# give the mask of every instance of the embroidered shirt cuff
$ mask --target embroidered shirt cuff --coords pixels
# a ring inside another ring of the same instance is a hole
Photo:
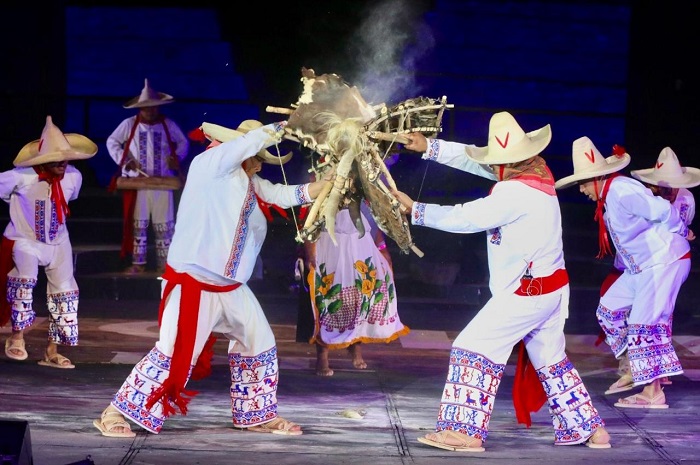
[[[414,202],[412,213],[412,224],[417,225],[425,225],[425,213],[426,203]]]
[[[421,158],[427,160],[435,161],[438,159],[440,151],[440,139],[435,139],[427,138],[427,149],[424,153]]]

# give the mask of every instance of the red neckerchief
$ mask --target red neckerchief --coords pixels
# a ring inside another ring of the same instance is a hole
[[[40,182],[45,181],[49,184],[51,192],[50,195],[51,200],[55,207],[59,224],[64,223],[66,218],[71,214],[63,192],[60,182],[63,178],[63,174],[59,175],[55,175],[48,171],[44,171],[35,166],[34,171],[38,174]]]
[[[612,254],[609,241],[606,225],[604,219],[604,207],[606,197],[613,179],[619,176],[621,173],[612,173],[604,182],[602,192],[598,197],[594,219],[598,224],[599,253],[596,258],[601,259],[608,255]],[[594,179],[594,187],[598,193],[598,181]]]
[[[519,162],[511,164],[510,166],[500,165],[498,175],[499,181],[516,180],[526,184],[549,195],[556,195],[554,177],[543,158],[539,156],[535,156]]]
[[[271,211],[273,209],[281,215],[284,219],[289,220],[287,212],[278,205],[269,203],[264,201],[260,199],[260,197],[256,195],[257,200],[259,206],[266,218],[268,222],[273,222],[273,217]]]

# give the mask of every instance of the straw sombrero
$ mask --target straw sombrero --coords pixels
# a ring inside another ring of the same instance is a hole
[[[551,139],[551,128],[549,124],[537,130],[527,133],[520,127],[512,115],[507,112],[500,112],[493,115],[490,119],[488,137],[488,145],[484,147],[466,146],[465,150],[468,158],[480,164],[496,165],[520,162],[537,155],[548,145]]]
[[[128,109],[135,108],[150,107],[162,105],[174,102],[174,99],[171,95],[156,91],[149,86],[148,79],[145,79],[145,83],[144,87],[139,95],[126,102],[122,107]]]
[[[619,171],[624,168],[630,163],[631,159],[630,155],[621,147],[616,145],[619,149],[611,156],[606,158],[600,153],[591,140],[587,137],[583,136],[573,142],[572,147],[572,156],[574,172],[572,175],[563,178],[555,183],[555,189],[561,189],[574,185],[579,181],[591,179],[613,173]]]
[[[658,186],[674,188],[690,188],[700,185],[700,169],[692,167],[682,167],[674,151],[669,147],[665,147],[660,153],[654,168],[635,170],[630,172],[631,176],[645,183]]]
[[[261,122],[254,120],[245,120],[239,124],[238,128],[234,130],[223,126],[204,122],[200,128],[208,140],[223,143],[234,139],[241,136],[250,131],[264,126]],[[290,160],[293,154],[291,152],[283,156],[275,156],[263,147],[256,155],[266,163],[277,165],[281,165]]]
[[[53,162],[87,159],[95,155],[98,149],[97,145],[88,138],[82,135],[69,133],[64,135],[59,128],[53,124],[52,117],[47,115],[46,123],[41,135],[40,139],[30,142],[23,147],[13,161],[13,165],[17,167],[28,167]]]

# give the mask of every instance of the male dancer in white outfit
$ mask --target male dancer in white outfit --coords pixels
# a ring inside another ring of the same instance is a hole
[[[694,195],[687,189],[700,185],[700,169],[692,167],[682,167],[674,151],[669,147],[665,147],[660,153],[653,168],[634,170],[630,172],[631,176],[640,181],[656,195],[666,199],[677,209],[684,222],[689,228],[694,218],[695,212],[695,204]],[[626,353],[620,359],[618,373],[622,376],[609,387],[605,394],[612,394],[627,391],[634,388],[634,383],[629,367],[629,360]],[[624,270],[624,264],[616,253],[615,263],[618,270],[614,277],[608,279],[608,287]],[[663,377],[659,379],[661,385],[669,385],[673,383],[667,377]],[[687,239],[691,241],[695,239],[693,231],[689,230]],[[601,329],[602,341],[605,333]]]
[[[443,449],[468,452],[483,452],[482,444],[488,437],[489,423],[497,391],[508,359],[515,344],[522,340],[546,395],[553,423],[555,445],[585,444],[594,448],[610,448],[609,436],[580,376],[565,352],[564,322],[568,315],[569,283],[564,261],[560,209],[551,173],[540,153],[551,140],[550,125],[526,134],[508,112],[500,112],[492,116],[489,127],[488,147],[479,147],[436,139],[428,139],[417,133],[405,135],[412,141],[404,147],[423,153],[423,158],[497,181],[487,197],[459,205],[446,206],[416,202],[402,192],[395,192],[400,202],[411,211],[411,223],[454,233],[473,233],[486,231],[491,298],[453,342],[446,382],[442,396],[435,433],[418,438],[420,442]]]
[[[0,198],[9,204],[10,222],[4,230],[0,268],[0,327],[11,316],[12,334],[5,342],[5,354],[12,360],[24,360],[28,357],[23,336],[24,331],[36,321],[36,314],[33,307],[33,292],[37,283],[39,267],[44,267],[47,279],[47,306],[49,313],[48,344],[39,365],[66,369],[75,368],[70,360],[57,352],[57,345],[78,346],[78,317],[79,289],[73,274],[73,256],[66,220],[70,213],[67,203],[78,198],[83,176],[69,161],[91,158],[97,151],[97,146],[87,137],[77,134],[63,134],[48,116],[40,139],[26,144],[14,160],[14,169],[0,173]]]
[[[257,432],[293,435],[303,434],[300,426],[279,416],[276,395],[278,379],[277,351],[274,335],[259,303],[246,283],[252,274],[267,231],[267,221],[256,199],[285,208],[308,203],[318,195],[327,180],[301,185],[274,184],[258,176],[262,162],[281,164],[292,156],[276,157],[264,149],[279,140],[285,123],[264,126],[249,119],[233,130],[205,123],[201,128],[209,138],[223,143],[208,149],[193,159],[180,201],[175,232],[169,252],[162,290],[159,339],[152,350],[135,366],[102,415],[94,424],[107,437],[131,437],[135,436],[122,414],[151,433],[159,433],[167,416],[179,410],[185,415],[190,397],[196,393],[184,389],[190,377],[205,375],[211,354],[211,332],[221,333],[229,339],[228,355],[231,374],[230,394],[233,426]]]
[[[689,230],[678,209],[636,180],[618,173],[630,163],[630,156],[619,146],[613,147],[613,156],[604,158],[590,139],[584,136],[574,141],[572,147],[574,173],[557,181],[556,188],[561,189],[577,184],[581,192],[597,203],[596,217],[599,222],[600,258],[610,252],[609,237],[612,241],[618,255],[625,263],[624,273],[602,295],[596,312],[599,323],[606,336],[606,342],[618,360],[627,351],[634,386],[644,386],[642,392],[619,400],[614,406],[621,408],[638,408],[655,409],[668,408],[660,382],[662,378],[684,373],[671,340],[671,322],[678,293],[690,270],[690,247],[687,239]]]
[[[179,175],[180,164],[188,154],[189,141],[176,123],[171,119],[160,113],[159,106],[174,102],[173,96],[153,90],[146,78],[144,87],[140,95],[125,103],[123,107],[127,109],[135,108],[139,110],[137,114],[123,120],[107,139],[106,146],[111,157],[119,167],[123,177],[155,176],[160,177],[174,177]],[[123,192],[124,198],[125,225],[122,249],[122,259],[131,253],[133,265],[126,269],[130,273],[139,273],[144,271],[147,263],[147,230],[151,223],[155,236],[156,258],[156,270],[163,272],[169,247],[173,234],[175,210],[173,189],[138,189],[134,192]]]

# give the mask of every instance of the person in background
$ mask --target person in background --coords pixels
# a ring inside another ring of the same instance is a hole
[[[678,211],[686,226],[690,227],[695,215],[695,203],[694,196],[688,189],[700,185],[700,169],[691,167],[682,167],[674,151],[669,147],[665,147],[660,153],[654,166],[647,169],[632,170],[629,175],[640,181],[656,195],[668,200]],[[620,358],[618,372],[620,378],[611,385],[605,393],[606,395],[633,390],[634,384],[629,366],[629,359],[626,351]],[[605,287],[602,291],[601,296],[624,271],[624,263],[617,253],[615,259],[615,268],[604,282]],[[672,381],[667,377],[663,377],[659,379],[661,385],[671,385]],[[695,239],[693,231],[689,229],[687,240],[691,241]],[[672,329],[672,323],[669,323],[669,329]],[[604,340],[604,332],[601,332]]]
[[[619,173],[632,159],[622,146],[613,146],[613,156],[603,157],[589,137],[583,136],[572,143],[573,174],[556,181],[556,188],[561,189],[578,184],[580,192],[596,203],[600,251],[598,259],[612,253],[609,244],[611,238],[618,255],[624,262],[624,271],[601,296],[596,314],[609,346],[618,360],[627,352],[634,387],[644,386],[641,392],[619,400],[614,405],[619,408],[666,409],[668,405],[660,383],[662,378],[682,374],[683,370],[671,341],[671,321],[678,293],[690,270],[689,230],[680,212],[665,199],[655,195],[639,181]]]
[[[189,152],[189,141],[178,125],[160,112],[160,106],[174,102],[174,98],[170,95],[155,91],[150,86],[147,78],[140,94],[122,105],[127,109],[139,109],[137,114],[123,120],[107,139],[106,144],[109,155],[119,167],[119,175],[126,177],[160,177],[173,178],[181,175],[180,165]],[[146,272],[149,223],[152,226],[155,237],[156,261],[156,271],[160,272],[164,271],[169,246],[171,242],[174,229],[175,207],[173,189],[143,189],[122,191],[124,206],[124,228],[121,255],[123,259],[130,255],[132,263],[125,271],[130,274]]]
[[[229,391],[233,426],[251,432],[290,435],[302,435],[301,426],[279,416],[277,398],[279,377],[276,340],[262,308],[247,283],[252,273],[267,232],[267,221],[257,199],[285,208],[308,203],[318,195],[327,180],[297,185],[273,184],[258,175],[263,163],[283,165],[292,155],[276,156],[265,149],[281,139],[286,122],[265,125],[253,120],[246,120],[235,130],[204,123],[201,129],[212,142],[211,146],[193,159],[179,205],[175,230],[163,278],[159,320],[160,336],[154,347],[133,369],[101,415],[93,424],[104,436],[127,438],[135,436],[124,416],[151,433],[159,434],[167,417],[179,411],[186,415],[189,402],[196,392],[186,389],[187,381],[209,375],[214,331],[228,338],[228,358],[231,376]]]
[[[0,327],[11,321],[12,333],[5,342],[5,354],[10,359],[20,361],[28,359],[23,333],[35,323],[36,317],[33,302],[33,292],[37,283],[39,267],[43,267],[47,278],[47,307],[49,315],[48,343],[39,365],[69,370],[75,367],[69,359],[58,352],[58,345],[77,346],[79,341],[78,322],[79,289],[74,276],[72,248],[66,222],[70,214],[68,202],[77,199],[82,185],[82,176],[79,170],[69,164],[70,161],[87,159],[98,153],[96,144],[81,134],[65,134],[54,124],[51,116],[47,116],[41,138],[25,145],[16,156],[13,169],[0,173],[0,197],[9,204],[10,221],[4,231],[0,256]]]
[[[568,315],[569,281],[564,258],[560,207],[554,186],[554,178],[541,154],[551,140],[550,125],[528,133],[524,132],[509,112],[498,112],[490,118],[487,147],[481,147],[436,139],[427,139],[419,133],[405,134],[410,141],[404,148],[422,153],[423,158],[496,181],[488,196],[459,205],[438,205],[415,201],[401,191],[393,193],[409,211],[412,224],[460,234],[486,232],[491,297],[453,341],[445,385],[442,394],[435,432],[418,438],[419,442],[442,449],[465,452],[483,452],[496,395],[513,347],[520,342],[521,352],[527,354],[533,386],[525,385],[513,392],[539,398],[539,407],[548,402],[554,430],[554,444],[563,446],[581,444],[594,448],[610,448],[610,437],[581,377],[565,352],[564,324]]]

